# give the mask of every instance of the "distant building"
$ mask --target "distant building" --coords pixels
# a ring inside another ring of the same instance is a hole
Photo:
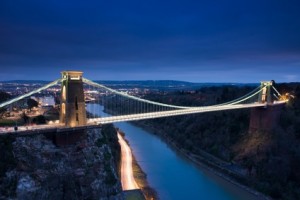
[[[46,107],[50,106],[54,107],[55,105],[55,101],[53,96],[44,96],[46,97],[41,97],[40,96],[39,101],[42,107]]]

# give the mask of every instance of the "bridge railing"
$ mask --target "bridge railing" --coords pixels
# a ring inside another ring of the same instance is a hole
[[[171,113],[184,113],[188,114],[193,112],[198,113],[202,112],[202,110],[211,111],[221,110],[225,108],[233,109],[238,108],[243,108],[243,104],[249,105],[248,107],[256,106],[260,106],[263,104],[258,104],[258,97],[261,93],[268,86],[262,87],[257,87],[252,91],[234,100],[219,104],[207,106],[188,106],[174,105],[166,103],[153,101],[145,98],[138,93],[134,94],[127,91],[123,91],[116,89],[114,89],[87,79],[82,77],[82,80],[85,85],[86,102],[90,101],[96,104],[101,105],[101,109],[105,108],[105,111],[111,114],[119,116],[119,115],[124,116],[136,115],[141,116],[145,113],[148,117],[151,115],[155,117],[164,116]],[[20,96],[0,104],[0,108],[4,108],[23,99],[25,99],[35,94],[48,89],[49,88],[60,83],[62,79],[58,79],[42,87]],[[99,118],[98,111],[95,110],[94,112],[89,112],[89,118]],[[272,95],[281,96],[274,86],[272,86],[275,93]]]

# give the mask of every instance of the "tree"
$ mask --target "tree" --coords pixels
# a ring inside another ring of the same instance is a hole
[[[33,118],[32,122],[36,124],[46,124],[46,119],[43,115],[39,115],[37,116],[34,118]]]
[[[30,109],[30,112],[33,107],[37,107],[38,106],[38,102],[33,99],[29,98],[27,101],[28,109]]]
[[[21,117],[23,120],[26,125],[29,121],[30,117],[28,117],[25,113],[24,111],[21,116]]]
[[[0,91],[0,102],[3,102],[11,98],[11,95],[3,91]]]
[[[11,95],[5,92],[1,91],[0,92],[0,102],[2,102],[6,101],[11,98]],[[2,119],[4,112],[5,114],[6,108],[1,108],[0,111],[0,116]]]

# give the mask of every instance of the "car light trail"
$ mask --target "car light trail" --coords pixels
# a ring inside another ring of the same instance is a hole
[[[121,181],[123,190],[128,190],[137,189],[139,188],[137,184],[134,179],[133,175],[132,162],[132,155],[130,147],[128,145],[119,132],[118,133],[118,137],[119,143],[121,147]]]

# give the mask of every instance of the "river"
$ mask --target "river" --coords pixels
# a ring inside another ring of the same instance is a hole
[[[146,174],[149,185],[157,191],[160,199],[165,200],[214,200],[237,200],[241,199],[245,200],[250,199],[257,199],[253,195],[238,187],[233,184],[226,181],[204,168],[197,166],[177,153],[157,136],[139,127],[133,125],[127,122],[122,122],[120,123],[115,123],[115,126],[121,129],[125,134],[125,138],[129,141],[132,151],[141,167]],[[99,116],[110,116],[103,112],[103,106],[96,104],[87,104],[87,110],[95,113],[95,110]]]

